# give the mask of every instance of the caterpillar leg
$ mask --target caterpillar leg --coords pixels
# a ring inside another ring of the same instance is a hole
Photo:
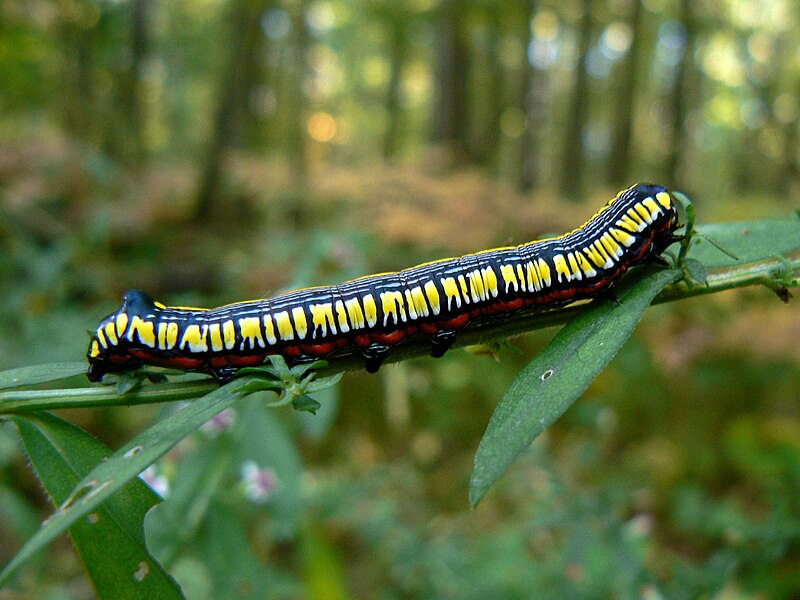
[[[457,330],[439,330],[430,336],[433,345],[432,346],[430,355],[435,358],[439,358],[443,356],[452,345],[457,337]]]
[[[88,379],[92,382],[96,382],[101,381],[104,375],[110,371],[106,366],[104,362],[100,361],[94,361],[96,362],[91,362],[88,370],[87,375]]]
[[[659,255],[653,255],[648,259],[652,265],[653,264],[664,267],[669,267],[670,263]]]
[[[384,344],[372,343],[362,349],[362,354],[365,360],[365,367],[368,373],[376,373],[389,354],[391,347]]]
[[[210,369],[211,374],[216,378],[219,384],[223,384],[228,383],[233,380],[239,368],[230,366],[226,366],[224,367],[214,367]]]
[[[621,302],[619,298],[615,292],[614,293],[613,287],[609,287],[600,292],[597,296],[597,301],[606,300],[611,302],[616,305],[619,305]]]

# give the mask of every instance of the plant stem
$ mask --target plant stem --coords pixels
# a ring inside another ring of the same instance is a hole
[[[218,387],[213,381],[209,380],[159,384],[144,386],[124,394],[115,393],[113,386],[68,389],[28,390],[16,390],[0,392],[0,415],[36,410],[49,410],[63,408],[77,408],[107,406],[128,406],[186,400],[202,396]]]
[[[39,410],[109,406],[126,406],[187,400],[202,396],[218,387],[212,379],[142,386],[122,395],[115,393],[111,386],[69,389],[43,390],[15,390],[0,392],[0,415]],[[654,303],[662,303],[754,285],[797,287],[800,283],[800,254],[789,258],[783,258],[714,270],[708,274],[707,285],[690,285],[683,281],[669,287],[656,298]],[[503,320],[487,321],[469,326],[458,335],[454,348],[484,343],[494,343],[527,332],[562,324],[584,310],[587,303],[583,302],[563,308],[544,311],[519,313]],[[387,362],[396,362],[430,354],[430,343],[424,339],[414,339],[394,349]],[[317,371],[319,377],[337,372],[363,369],[363,361],[360,356],[349,355],[336,358],[333,364]]]

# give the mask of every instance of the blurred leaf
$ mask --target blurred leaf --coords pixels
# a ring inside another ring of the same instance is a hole
[[[105,461],[100,463],[77,484],[64,502],[67,506],[55,512],[0,573],[1,586],[23,563],[79,520],[94,510],[182,439],[216,414],[234,403],[239,397],[236,390],[238,383],[233,382],[195,400],[180,411],[171,415],[138,436],[115,453]]]
[[[341,390],[340,386],[332,386],[314,393],[314,398],[320,402],[320,407],[316,414],[312,415],[307,413],[297,412],[296,417],[299,425],[304,434],[314,440],[320,440],[326,435],[332,426],[339,412]]]
[[[307,412],[315,415],[321,406],[320,402],[306,395],[301,395],[293,398],[292,403],[294,409],[303,412]]]
[[[182,547],[190,547],[196,538],[197,532],[206,517],[214,496],[229,479],[232,466],[232,454],[229,448],[229,441],[220,436],[195,446],[192,452],[186,453],[182,459],[171,483],[168,497],[147,515],[146,524],[147,540],[153,552],[169,568]]]
[[[697,232],[701,237],[694,237],[688,256],[698,260],[708,268],[718,268],[756,262],[772,258],[778,255],[785,255],[800,249],[800,219],[764,219],[757,221],[701,225],[697,227]],[[738,261],[715,246],[715,244],[721,246],[728,252],[736,256]],[[714,245],[708,239],[714,239]]]
[[[277,479],[277,488],[273,497],[269,500],[275,511],[275,522],[276,536],[286,538],[294,535],[303,506],[302,480],[303,468],[301,459],[294,441],[287,432],[283,421],[278,418],[275,412],[264,408],[257,398],[241,402],[240,413],[241,428],[237,430],[238,442],[235,457],[235,464],[240,465],[247,461],[253,461],[260,467],[271,467],[275,472]]]
[[[34,534],[39,525],[39,516],[36,510],[27,499],[18,492],[12,488],[4,485],[0,485],[0,518],[9,524],[10,528],[23,539]]]
[[[757,481],[764,487],[788,486],[795,492],[800,484],[800,423],[797,419],[787,416],[775,417],[765,420],[762,416],[742,415],[727,424],[722,436],[722,444],[729,461],[736,470],[749,479]]]
[[[265,515],[269,515],[269,530],[277,539],[293,539],[303,507],[302,466],[297,449],[287,432],[285,422],[277,417],[275,412],[266,408],[262,398],[245,398],[237,405],[234,428],[213,438],[198,434],[205,439],[181,460],[169,497],[148,516],[146,528],[154,554],[167,564],[186,591],[199,586],[207,574],[214,580],[212,598],[265,597],[265,585],[274,583],[270,569],[257,558],[252,530]],[[265,495],[261,501],[251,499],[245,503],[242,468],[245,463],[252,463],[262,469],[274,472],[276,484],[273,492]],[[221,555],[238,557],[234,564],[218,560]],[[193,568],[188,568],[185,558],[188,554],[195,559]],[[269,543],[272,537],[258,540],[259,545]]]
[[[0,389],[4,389],[30,385],[34,385],[57,380],[81,374],[85,374],[87,370],[87,366],[86,362],[66,362],[64,363],[56,363],[37,365],[12,369],[0,372]]]
[[[268,565],[258,559],[256,550],[253,546],[257,541],[248,532],[249,523],[244,522],[240,514],[230,504],[218,500],[212,503],[208,516],[192,546],[192,554],[199,557],[207,568],[213,582],[213,599],[258,599],[274,597],[270,593],[274,586],[271,570]]]
[[[305,388],[308,393],[313,393],[328,389],[329,388],[336,385],[342,378],[344,376],[344,372],[339,372],[329,376],[312,380],[307,384]]]
[[[674,269],[649,272],[625,282],[616,290],[620,303],[602,302],[569,321],[558,333],[545,350],[524,369],[501,400],[493,414],[475,457],[470,486],[470,502],[474,507],[491,486],[501,477],[516,458],[542,431],[564,413],[608,363],[627,339],[654,297],[666,286],[680,278],[680,272]]]
[[[300,555],[302,563],[303,578],[307,600],[345,600],[350,597],[347,588],[341,557],[335,546],[326,539],[321,523],[311,523],[302,528],[300,540]]]
[[[704,264],[695,259],[688,258],[684,261],[683,265],[686,272],[693,282],[702,285],[706,285],[708,272]]]
[[[211,577],[209,565],[189,555],[185,555],[177,559],[175,563],[170,569],[173,576],[179,583],[186,597],[192,600],[212,600],[220,597],[214,595],[214,584]]]
[[[143,481],[135,479],[109,497],[103,505],[87,515],[87,519],[74,523],[69,529],[70,537],[96,591],[101,598],[183,598],[180,590],[174,581],[147,551],[143,531],[143,516],[161,499]],[[11,418],[17,426],[27,455],[54,505],[62,506],[82,476],[88,473],[98,464],[112,455],[111,450],[82,429],[46,413]]]

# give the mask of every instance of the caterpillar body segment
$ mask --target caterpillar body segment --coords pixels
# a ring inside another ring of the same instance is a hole
[[[291,363],[360,352],[368,371],[376,372],[393,348],[409,337],[427,336],[432,344],[431,355],[441,357],[453,343],[459,330],[472,321],[512,314],[527,307],[550,307],[603,294],[630,267],[655,258],[674,240],[673,233],[679,225],[676,199],[663,187],[639,183],[619,193],[584,225],[561,236],[423,264],[397,272],[363,277],[332,286],[296,290],[265,299],[236,303],[212,309],[164,306],[139,290],[126,293],[119,309],[101,321],[90,340],[88,379],[96,381],[109,371],[121,371],[145,364],[213,373],[221,382],[232,378],[239,368],[261,364],[269,354],[281,354]]]

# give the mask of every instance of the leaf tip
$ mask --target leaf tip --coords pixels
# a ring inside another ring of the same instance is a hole
[[[471,509],[475,509],[491,485],[486,485],[486,482],[482,478],[478,477],[473,473],[470,483],[469,490],[469,501]]]

